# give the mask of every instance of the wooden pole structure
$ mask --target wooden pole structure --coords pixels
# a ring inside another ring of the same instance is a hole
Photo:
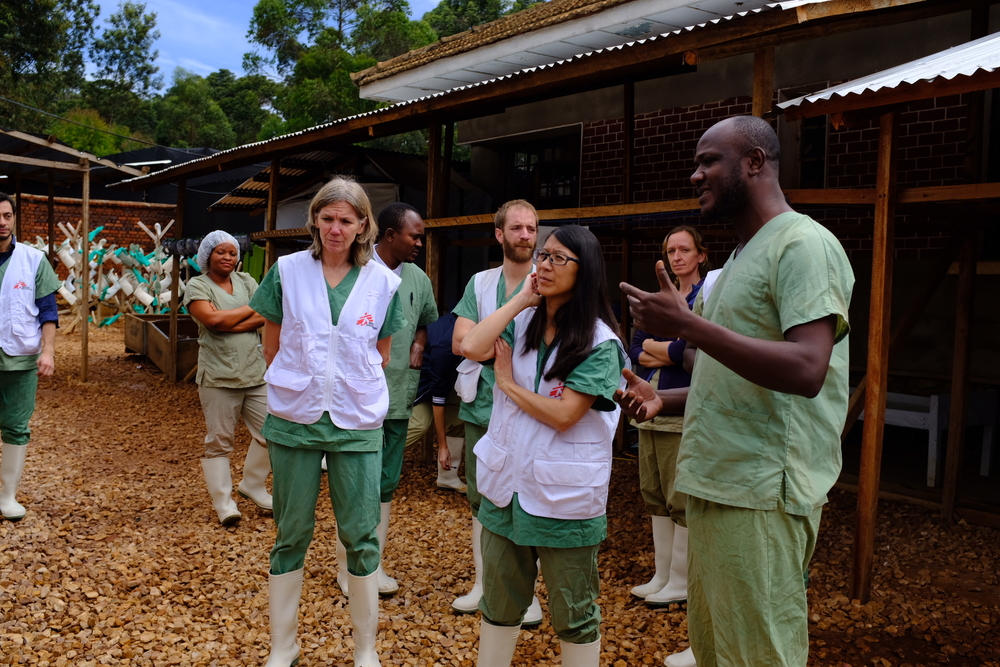
[[[440,164],[439,178],[437,186],[435,211],[441,216],[447,216],[449,212],[450,182],[454,144],[454,122],[450,121],[444,125],[443,154]]]
[[[425,259],[426,273],[431,283],[436,304],[440,313],[443,306],[441,299],[443,288],[443,272],[441,271],[442,237],[443,230],[435,228],[425,228]]]
[[[82,263],[81,274],[81,286],[82,297],[80,302],[81,360],[81,381],[86,383],[88,379],[89,349],[89,307],[90,303],[89,252],[89,214],[90,176],[89,161],[85,158],[81,158],[79,163],[82,170],[81,236]]]
[[[440,177],[440,158],[442,134],[440,123],[435,121],[429,126],[428,143],[427,184],[427,198],[425,218],[433,219],[441,216],[436,206],[436,195],[438,188],[438,181]]]
[[[633,199],[633,175],[635,132],[635,112],[634,108],[635,94],[634,81],[627,81],[624,85],[623,104],[624,112],[623,116],[624,132],[623,171],[623,204],[631,204]]]
[[[869,340],[867,366],[867,384],[858,494],[858,508],[854,544],[851,596],[865,604],[870,597],[882,449],[888,369],[888,357],[890,326],[896,187],[896,143],[897,119],[894,111],[881,115],[878,153],[869,327]]]
[[[55,175],[51,170],[48,174],[47,220],[48,250],[48,257],[50,263],[54,268],[56,264],[55,245],[55,218],[54,209]]]
[[[178,347],[179,333],[178,329],[180,268],[181,260],[180,256],[175,256],[172,263],[171,276],[171,292],[169,338],[170,356],[169,368],[170,367],[169,377],[175,383],[180,380],[178,361]],[[186,198],[186,179],[181,179],[178,184],[175,214],[174,233],[174,239],[183,238],[183,228]]]
[[[757,49],[754,54],[754,64],[752,110],[753,116],[762,117],[771,112],[774,86],[774,46]]]
[[[955,333],[948,433],[945,456],[944,485],[942,495],[942,518],[946,521],[953,520],[959,474],[963,456],[966,425],[968,374],[970,355],[969,340],[974,310],[974,286],[976,270],[976,230],[969,230],[964,240],[961,253],[956,310]]]
[[[279,195],[280,173],[280,157],[271,161],[265,227],[266,231],[272,232],[276,229]],[[265,242],[265,275],[276,261],[276,250],[274,238],[268,238]]]

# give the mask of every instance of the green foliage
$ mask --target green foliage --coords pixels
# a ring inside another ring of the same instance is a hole
[[[90,49],[91,58],[97,67],[98,77],[114,82],[120,89],[133,91],[141,96],[147,96],[153,91],[162,88],[162,77],[155,76],[159,69],[154,63],[159,53],[151,48],[160,35],[156,27],[156,13],[145,14],[145,4],[125,1],[120,4],[118,11],[110,16],[107,22],[110,26],[105,28],[101,37],[94,40]]]
[[[128,126],[108,124],[101,116],[99,112],[93,109],[73,109],[64,116],[69,120],[90,127],[84,127],[74,123],[56,120],[47,130],[67,144],[79,150],[94,154],[100,157],[143,147],[142,143],[128,140],[106,133],[110,132],[127,137],[132,136],[149,141],[139,133],[134,133]]]
[[[364,3],[356,11],[357,21],[348,43],[355,53],[367,55],[378,61],[385,61],[414,49],[424,46],[437,40],[437,35],[426,21],[412,21],[408,18],[409,4],[404,0],[383,0],[377,3]]]
[[[237,78],[231,71],[224,69],[208,75],[205,80],[211,91],[211,95],[225,114],[236,136],[236,144],[242,144],[256,141],[261,128],[271,112],[266,109],[271,105],[280,88],[278,83],[262,75],[256,74]]]
[[[225,113],[212,96],[212,89],[206,79],[178,67],[173,74],[173,84],[157,105],[158,119],[156,138],[158,143],[182,148],[204,146],[220,149],[230,148],[236,144],[236,135]]]
[[[424,14],[423,18],[433,29],[440,38],[466,31],[476,26],[497,20],[502,17],[522,10],[542,0],[442,0],[435,8]]]

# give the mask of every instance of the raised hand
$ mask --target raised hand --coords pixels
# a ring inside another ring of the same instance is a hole
[[[654,335],[666,338],[682,337],[680,328],[685,318],[692,316],[685,299],[673,284],[662,261],[656,263],[656,273],[660,286],[660,292],[649,293],[623,282],[620,287],[626,295],[632,316],[638,328]]]
[[[627,383],[626,390],[616,390],[614,398],[629,417],[637,422],[644,422],[657,416],[664,404],[650,383],[638,377],[630,369],[623,369],[623,376]]]

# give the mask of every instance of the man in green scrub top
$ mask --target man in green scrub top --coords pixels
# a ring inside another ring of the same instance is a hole
[[[415,208],[402,202],[389,205],[378,215],[379,239],[373,258],[394,272],[402,281],[397,293],[408,325],[393,335],[389,365],[384,370],[389,391],[390,405],[383,425],[384,439],[380,485],[381,518],[378,528],[380,551],[384,552],[389,526],[391,502],[400,482],[408,426],[417,389],[427,337],[426,326],[439,318],[431,282],[427,276],[414,262],[423,246],[424,224]],[[378,573],[380,594],[394,594],[399,587],[395,579],[386,574],[380,562]]]
[[[0,438],[2,442],[2,457],[0,461],[0,513],[6,520],[17,521],[25,516],[26,510],[15,498],[21,480],[30,434],[29,421],[34,413],[38,376],[51,376],[54,371],[54,343],[58,317],[55,293],[61,284],[42,251],[15,242],[14,233],[15,202],[9,195],[0,192]]]
[[[475,275],[469,282],[461,299],[453,311],[457,316],[453,337],[453,352],[460,356],[462,340],[476,324],[509,301],[521,289],[524,279],[533,271],[532,256],[537,241],[538,217],[535,208],[526,200],[511,200],[502,205],[495,214],[495,237],[502,246],[504,258],[498,275],[491,275],[498,269],[491,269]],[[472,450],[487,430],[493,406],[493,390],[495,379],[492,364],[482,365],[474,400],[461,403],[459,416],[465,423],[465,454],[467,493],[473,519],[473,546],[475,577],[471,592],[454,600],[452,606],[457,612],[470,613],[477,611],[482,592],[482,560],[480,539],[481,527],[478,518],[482,497],[476,486],[476,457]],[[538,624],[541,620],[541,611],[536,598],[525,617],[523,625]],[[513,325],[508,327],[508,338],[513,338]],[[477,296],[477,280],[481,291]],[[490,275],[493,280],[483,280]]]
[[[676,489],[689,495],[686,516],[690,532],[689,635],[699,667],[750,665],[806,666],[808,655],[806,580],[824,502],[841,469],[840,433],[846,416],[848,396],[848,310],[855,277],[841,244],[827,229],[789,207],[778,183],[779,141],[767,121],[754,117],[735,117],[720,122],[707,131],[698,143],[692,180],[705,220],[731,222],[741,242],[728,260],[709,297],[692,312],[670,282],[661,263],[656,267],[662,291],[650,294],[623,283],[637,327],[657,335],[682,338],[697,349],[677,464]],[[660,397],[652,398],[630,377],[630,387],[641,405],[625,408],[642,418],[657,413]]]

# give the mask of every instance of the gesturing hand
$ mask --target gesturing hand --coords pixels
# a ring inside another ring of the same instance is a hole
[[[681,337],[680,327],[684,318],[692,315],[684,298],[673,284],[662,261],[656,263],[656,273],[660,286],[660,292],[649,293],[623,282],[620,286],[627,298],[632,316],[638,328],[654,335],[666,338]]]
[[[512,352],[511,348],[507,342],[501,338],[498,338],[494,345],[495,356],[494,365],[494,370],[496,382],[503,391],[508,385],[513,383],[512,364]]]
[[[623,369],[623,376],[626,380],[627,385],[625,390],[616,390],[614,397],[615,401],[619,403],[626,414],[637,422],[643,422],[653,418],[658,415],[663,405],[662,401],[650,383],[638,377],[630,369]]]

